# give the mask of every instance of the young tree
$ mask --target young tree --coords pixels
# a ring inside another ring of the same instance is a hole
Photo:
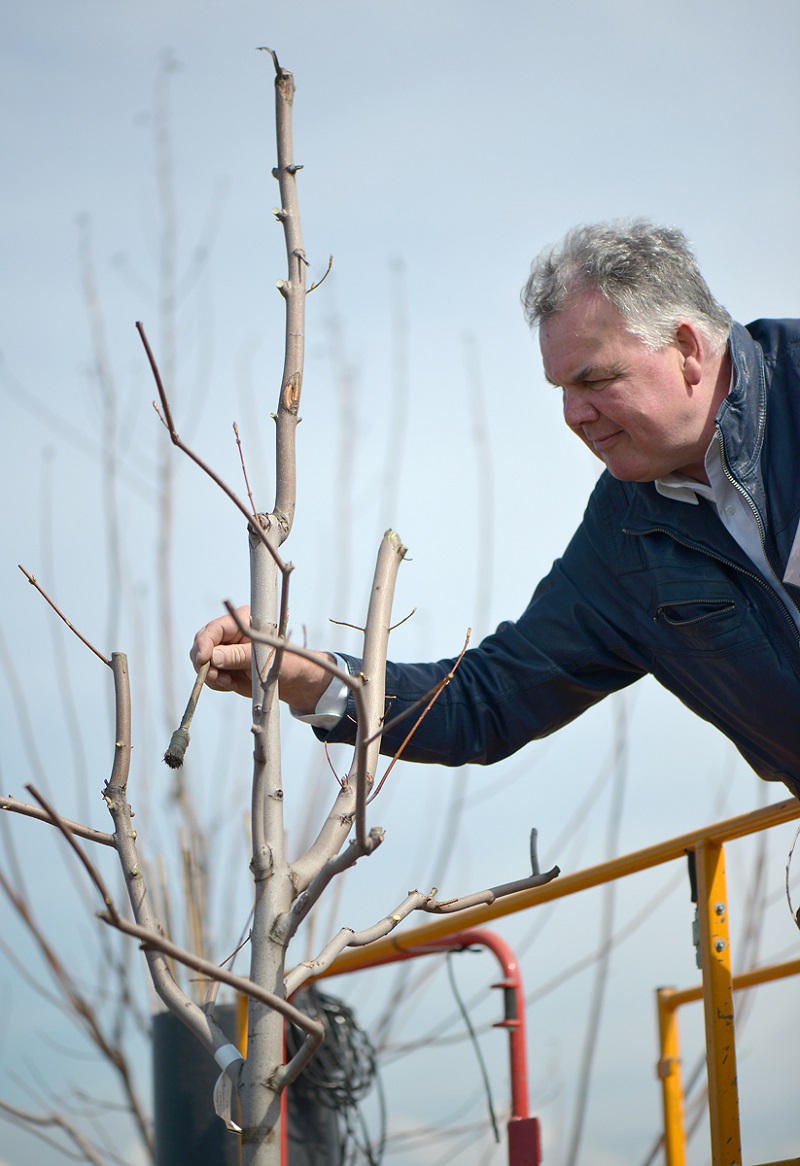
[[[314,957],[286,970],[288,944],[332,880],[382,844],[383,830],[367,826],[367,804],[380,788],[375,782],[385,711],[384,676],[394,582],[406,550],[396,532],[386,532],[379,550],[364,631],[363,672],[354,678],[327,660],[324,666],[352,690],[359,712],[357,736],[350,771],[340,781],[335,800],[312,845],[300,856],[290,861],[285,836],[277,683],[284,652],[320,658],[288,639],[289,588],[292,568],[280,552],[292,529],[296,502],[295,439],[303,376],[305,312],[307,262],[302,238],[292,141],[293,78],[272,53],[275,69],[277,164],[280,204],[275,213],[284,230],[289,270],[278,286],[286,307],[286,340],[275,425],[276,497],[269,513],[259,513],[249,493],[247,505],[179,436],[158,366],[142,326],[138,326],[158,388],[161,417],[173,444],[208,473],[248,520],[251,586],[250,623],[246,626],[230,603],[227,610],[254,642],[252,724],[254,747],[251,810],[253,900],[250,975],[244,978],[171,941],[159,921],[146,885],[128,793],[132,731],[130,678],[125,654],[97,655],[112,671],[116,722],[113,768],[102,792],[114,825],[113,835],[64,819],[47,799],[31,786],[38,806],[0,798],[0,806],[49,821],[60,829],[80,858],[104,902],[101,920],[141,942],[155,989],[165,1005],[183,1021],[217,1060],[222,1072],[214,1098],[218,1112],[232,1130],[241,1130],[244,1166],[276,1166],[280,1161],[280,1100],[282,1091],[300,1074],[324,1038],[323,1024],[294,1008],[289,999],[303,983],[330,966],[344,948],[367,944],[385,935],[414,910],[448,913],[546,882],[558,873],[557,868],[461,898],[439,903],[432,892],[411,891],[387,916],[360,933],[344,927]],[[179,986],[171,967],[173,961],[246,994],[250,1001],[246,1059],[214,1020],[213,991],[201,1007]],[[135,921],[124,915],[77,839],[114,846],[118,856]],[[306,1033],[305,1044],[283,1064],[283,1025],[288,1018]],[[188,741],[188,718],[173,738],[165,760],[178,768]],[[422,717],[447,679],[419,704]],[[240,1124],[234,1120],[233,1093],[239,1100]]]

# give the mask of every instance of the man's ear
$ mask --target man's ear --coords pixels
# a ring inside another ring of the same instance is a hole
[[[702,379],[705,356],[705,341],[693,323],[684,321],[677,327],[675,343],[682,360],[684,378],[689,385],[696,386]]]

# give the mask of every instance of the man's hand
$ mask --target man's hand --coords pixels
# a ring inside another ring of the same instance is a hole
[[[196,634],[189,656],[197,672],[209,660],[211,664],[206,680],[207,686],[219,691],[232,691],[250,699],[252,695],[251,670],[251,642],[239,629],[231,615],[227,614],[210,622]],[[249,624],[250,608],[244,605],[236,610],[242,623]]]
[[[196,634],[190,656],[196,672],[207,662],[211,663],[206,680],[207,685],[218,691],[232,691],[248,698],[252,698],[251,665],[251,642],[238,628],[232,616],[226,614],[210,622]],[[290,652],[284,652],[279,681],[279,697],[302,715],[313,714],[320,698],[328,687],[331,674],[320,664],[297,656]],[[244,605],[236,610],[242,624],[249,624],[250,608]],[[319,659],[333,662],[333,657],[325,653],[316,653]]]

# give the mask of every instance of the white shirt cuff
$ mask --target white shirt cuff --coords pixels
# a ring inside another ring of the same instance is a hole
[[[334,676],[318,702],[314,712],[310,714],[302,714],[290,706],[291,715],[297,720],[316,728],[331,729],[340,721],[346,710],[349,691],[347,685],[338,678]],[[345,670],[347,666],[343,658],[337,655],[337,661]]]

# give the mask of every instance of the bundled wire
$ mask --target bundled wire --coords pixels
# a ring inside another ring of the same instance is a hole
[[[349,1166],[359,1161],[366,1161],[371,1166],[379,1166],[385,1145],[385,1105],[378,1075],[375,1051],[367,1035],[357,1022],[352,1012],[342,1001],[324,994],[312,985],[296,994],[293,1002],[303,1011],[324,1021],[326,1029],[325,1040],[313,1059],[289,1090],[289,1131],[292,1166],[298,1159],[310,1166]],[[380,1135],[374,1142],[370,1139],[360,1104],[375,1084],[378,1088],[380,1115]],[[286,1057],[291,1057],[305,1040],[305,1034],[293,1025],[286,1025]],[[337,1148],[333,1152],[330,1143],[335,1139]]]

